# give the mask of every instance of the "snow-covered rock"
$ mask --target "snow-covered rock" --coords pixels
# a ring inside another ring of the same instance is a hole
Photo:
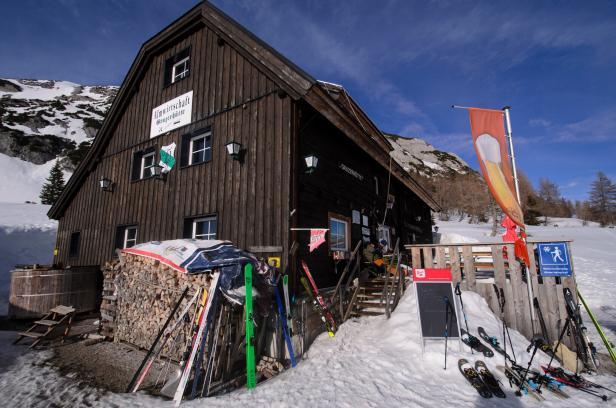
[[[117,92],[118,88],[114,86],[84,86],[66,81],[11,79],[0,79],[0,173],[13,175],[0,184],[0,202],[10,202],[37,201],[43,183],[55,161],[60,159],[67,180],[80,159],[86,152]]]
[[[433,146],[422,139],[407,137],[391,134],[385,134],[393,148],[392,157],[407,171],[428,177],[441,176],[447,176],[453,173],[462,174],[472,173],[473,171],[465,161],[455,154],[438,150]]]

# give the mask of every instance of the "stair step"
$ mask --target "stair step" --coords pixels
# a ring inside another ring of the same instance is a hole
[[[356,312],[352,313],[352,315],[359,316],[380,316],[385,314],[383,312],[373,311],[358,311],[360,312]]]
[[[382,304],[377,303],[379,302],[357,302],[357,306],[361,308],[385,308],[386,305],[385,302]]]
[[[36,321],[33,323],[37,325],[52,326],[56,325],[60,322],[57,321],[51,320],[38,320],[40,321]]]
[[[34,338],[38,338],[44,336],[45,334],[46,333],[32,332],[19,332],[18,335],[21,336]]]

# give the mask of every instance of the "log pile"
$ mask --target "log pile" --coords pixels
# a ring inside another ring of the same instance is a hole
[[[263,376],[268,379],[275,376],[285,370],[283,364],[274,358],[266,356],[264,355],[256,367],[256,371]]]
[[[103,284],[102,298],[100,310],[101,312],[101,334],[110,339],[113,339],[114,335],[115,320],[116,312],[117,290],[115,284],[115,279],[119,270],[119,261],[113,261],[111,262],[107,262],[102,269],[104,279]]]
[[[145,349],[149,348],[152,344],[181,295],[184,289],[188,286],[190,290],[180,306],[180,310],[184,308],[196,291],[200,288],[209,288],[209,274],[188,275],[178,272],[156,260],[130,254],[122,253],[118,263],[110,268],[105,268],[105,285],[107,289],[104,294],[105,312],[110,317],[115,312],[112,331],[115,341],[125,341]],[[168,342],[162,353],[177,361],[181,358],[182,346],[177,346],[172,350],[173,342]],[[179,329],[179,334],[177,338],[177,345],[184,345],[189,334],[191,324],[182,324]],[[195,311],[192,307],[187,317],[191,320]],[[113,284],[109,286],[108,277],[113,279]],[[109,294],[112,286],[115,294]],[[112,310],[113,302],[116,310]]]

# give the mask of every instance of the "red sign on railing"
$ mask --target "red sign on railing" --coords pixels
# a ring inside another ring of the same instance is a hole
[[[450,269],[417,269],[413,268],[413,281],[425,281],[448,282],[452,282],[452,275]]]

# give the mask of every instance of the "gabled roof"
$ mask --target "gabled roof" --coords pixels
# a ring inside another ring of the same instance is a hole
[[[153,57],[173,43],[179,37],[184,36],[206,25],[250,61],[257,66],[282,89],[295,99],[304,99],[385,167],[389,166],[389,152],[392,148],[380,131],[343,89],[347,102],[337,103],[330,93],[332,84],[320,83],[304,71],[209,2],[203,1],[191,9],[144,43],[141,47],[126,76],[89,152],[73,174],[59,198],[47,213],[50,218],[59,219],[88,175],[97,165],[104,150],[112,137],[115,124],[120,119],[126,105]],[[404,184],[412,190],[434,210],[439,208],[437,203],[392,159],[392,173]]]

